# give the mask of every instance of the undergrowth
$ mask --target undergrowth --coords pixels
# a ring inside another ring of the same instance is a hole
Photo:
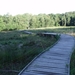
[[[9,31],[7,32],[0,32],[0,75],[17,75],[22,69],[23,68],[37,55],[48,47],[50,46],[57,41],[58,37],[57,35],[54,39],[54,37],[42,37],[38,35],[34,34],[26,34],[22,31]]]

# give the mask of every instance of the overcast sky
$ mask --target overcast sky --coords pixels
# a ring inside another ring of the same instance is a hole
[[[75,0],[0,0],[0,15],[2,15],[8,13],[12,15],[20,14],[29,13],[33,14],[46,13],[44,14],[55,13],[53,14],[58,13],[62,13],[71,11],[75,11]]]

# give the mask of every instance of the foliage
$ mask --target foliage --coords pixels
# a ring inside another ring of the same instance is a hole
[[[0,14],[0,31],[9,31],[17,29],[16,30],[22,29],[37,28],[45,27],[60,26],[75,26],[75,12],[68,12],[64,14],[43,14],[33,15],[26,13],[27,14],[13,16],[8,14],[1,16]]]

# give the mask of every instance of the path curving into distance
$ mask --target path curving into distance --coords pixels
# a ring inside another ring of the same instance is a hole
[[[69,69],[70,61],[70,57],[72,53],[74,45],[74,37],[70,36],[71,35],[61,34],[59,42],[47,51],[41,55],[31,63],[28,67],[23,69],[18,75],[69,75]]]

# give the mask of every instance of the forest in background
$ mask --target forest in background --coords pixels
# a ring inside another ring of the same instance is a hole
[[[68,13],[60,14],[42,14],[34,15],[26,13],[25,14],[13,16],[8,14],[2,15],[0,15],[0,31],[4,31],[15,30],[23,29],[38,28],[45,27],[60,26],[75,26],[75,12],[66,12]]]

